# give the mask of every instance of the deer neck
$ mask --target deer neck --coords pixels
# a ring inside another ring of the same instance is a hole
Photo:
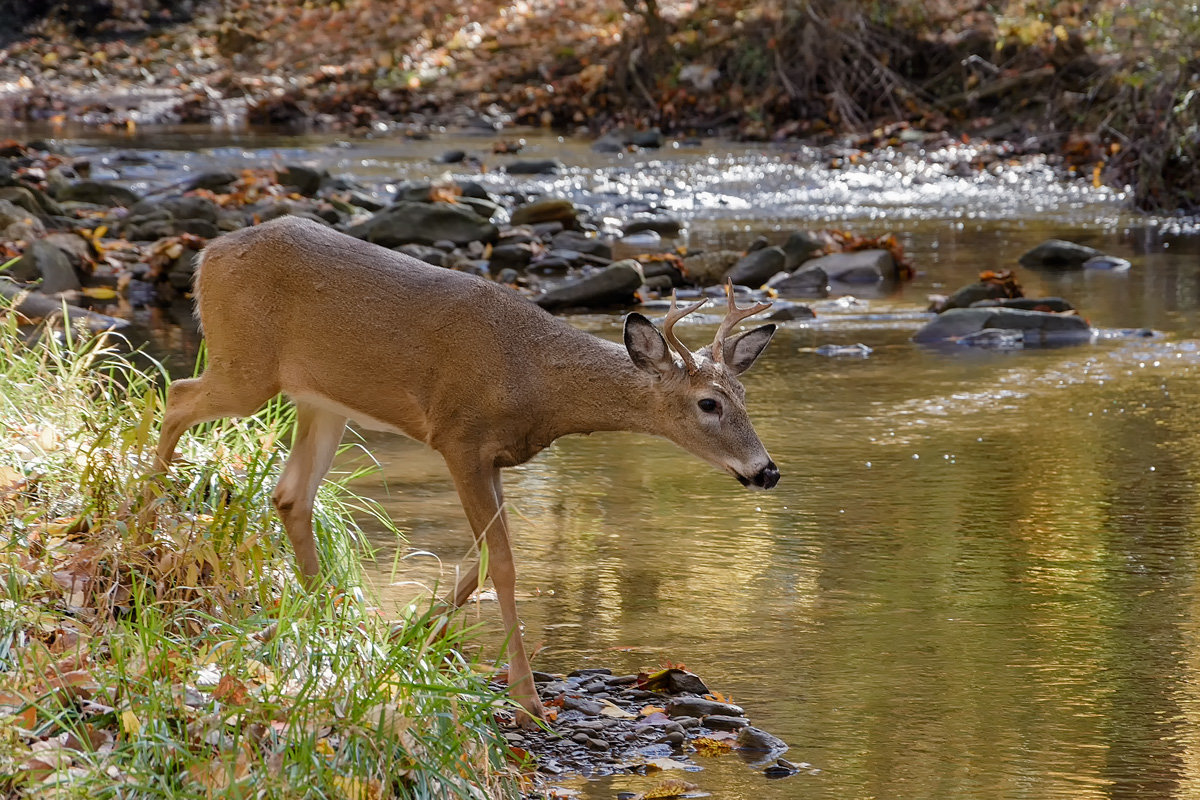
[[[582,333],[585,338],[574,341],[570,352],[563,352],[547,366],[548,378],[545,384],[548,390],[544,397],[547,441],[568,434],[585,434],[601,431],[653,432],[655,394],[651,377],[634,366],[623,346]]]

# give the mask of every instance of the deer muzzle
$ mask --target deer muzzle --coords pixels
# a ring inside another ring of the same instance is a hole
[[[756,474],[750,478],[745,477],[739,473],[735,473],[736,477],[742,485],[751,488],[767,490],[771,489],[777,485],[780,477],[780,473],[776,465],[772,460]]]

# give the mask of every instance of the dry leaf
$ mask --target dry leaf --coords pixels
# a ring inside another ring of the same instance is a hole
[[[131,710],[126,710],[120,713],[120,720],[122,729],[130,738],[134,738],[140,735],[142,725],[136,713]]]
[[[117,296],[117,292],[112,288],[104,286],[94,286],[81,289],[82,294],[90,298],[97,300],[114,300]]]
[[[608,700],[603,700],[600,715],[607,717],[625,720],[636,719],[638,716],[621,708]]]
[[[723,755],[731,752],[733,748],[732,742],[719,740],[706,736],[696,738],[691,744],[699,755],[711,757]]]
[[[246,704],[249,700],[247,689],[244,683],[230,674],[224,674],[213,692],[214,699],[238,706]]]
[[[647,769],[670,770],[674,769],[683,770],[693,769],[693,765],[675,760],[667,757],[659,757],[646,762]]]
[[[333,782],[340,796],[346,800],[382,800],[385,796],[382,783],[376,779],[367,780],[356,776],[334,776]]]

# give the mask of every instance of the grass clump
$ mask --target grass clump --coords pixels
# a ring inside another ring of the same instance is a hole
[[[459,633],[436,639],[428,613],[398,624],[386,620],[362,598],[356,548],[362,534],[350,512],[375,510],[337,481],[325,483],[313,522],[334,591],[310,594],[299,587],[270,506],[270,492],[282,461],[275,444],[290,430],[291,410],[277,403],[253,418],[211,424],[183,440],[184,462],[175,466],[152,519],[137,512],[158,427],[161,394],[150,375],[119,355],[107,340],[46,331],[31,345],[12,314],[0,313],[0,796],[19,798],[280,798],[501,797],[512,791],[492,715],[498,700],[481,671],[458,655]]]

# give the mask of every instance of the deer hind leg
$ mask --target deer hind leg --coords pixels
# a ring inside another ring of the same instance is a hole
[[[199,378],[173,381],[168,388],[166,408],[154,465],[155,472],[166,472],[179,440],[186,430],[199,423],[227,417],[238,417],[252,414],[278,392],[277,388],[265,384],[258,388],[230,380],[222,380],[209,371]]]
[[[312,526],[314,501],[319,485],[330,468],[345,429],[347,419],[338,413],[324,410],[307,403],[297,403],[297,424],[294,444],[273,495],[273,500],[294,550],[301,573],[312,589],[320,569]]]
[[[488,550],[488,573],[495,585],[508,638],[509,662],[509,688],[512,696],[525,710],[529,716],[518,718],[523,727],[533,724],[530,718],[543,718],[544,713],[536,691],[529,662],[524,649],[515,599],[515,567],[509,541],[507,517],[503,509],[503,497],[499,469],[464,468],[448,461],[457,489],[477,542],[486,542]],[[451,600],[468,597],[478,583],[478,568],[461,579]]]

